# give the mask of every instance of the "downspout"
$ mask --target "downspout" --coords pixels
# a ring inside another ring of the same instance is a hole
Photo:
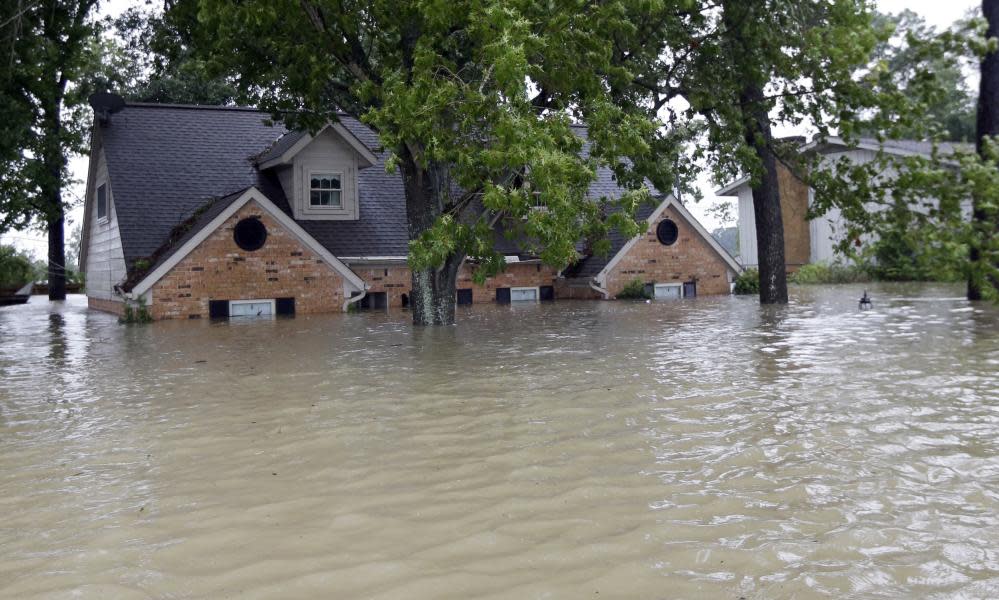
[[[367,292],[367,285],[366,283],[363,289],[362,289],[360,294],[349,298],[344,302],[343,307],[343,312],[348,312],[351,305],[362,300],[366,296]]]
[[[599,285],[597,278],[592,278],[589,283],[589,287],[602,295],[604,300],[610,299],[610,295],[609,291]]]

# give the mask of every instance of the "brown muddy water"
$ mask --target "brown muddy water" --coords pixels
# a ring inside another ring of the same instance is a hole
[[[752,298],[706,298],[676,303],[577,302],[507,307],[477,306],[461,313],[457,328],[414,331],[403,312],[222,323],[171,322],[125,327],[74,298],[61,307],[37,298],[25,306],[0,309],[0,597],[13,598],[999,598],[999,309],[963,302],[958,287],[875,286],[873,311],[856,310],[862,287],[797,287],[790,307],[763,310]]]

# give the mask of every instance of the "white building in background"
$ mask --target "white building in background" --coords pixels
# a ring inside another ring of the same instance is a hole
[[[788,268],[793,270],[805,263],[832,263],[843,258],[834,250],[846,233],[846,224],[838,208],[834,208],[814,220],[808,221],[807,210],[814,202],[814,192],[799,180],[784,166],[780,165],[780,186]],[[804,144],[800,151],[804,153],[817,152],[823,155],[823,161],[835,162],[844,157],[856,164],[864,164],[875,160],[879,151],[899,157],[921,156],[929,158],[932,151],[932,144],[928,142],[906,141],[886,141],[883,146],[877,140],[865,139],[854,147],[848,146],[842,139],[833,137],[821,142],[814,141]],[[744,177],[716,191],[717,196],[738,198],[738,227],[741,265],[748,268],[758,268],[755,216],[749,178]],[[955,144],[938,144],[940,152],[946,154],[951,153],[959,146]],[[893,177],[889,170],[884,176]]]

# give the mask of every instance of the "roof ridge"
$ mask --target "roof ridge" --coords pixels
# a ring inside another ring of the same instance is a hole
[[[126,101],[125,108],[161,108],[168,109],[201,110],[236,111],[243,112],[254,112],[266,115],[272,114],[267,111],[250,106],[230,105],[198,104],[172,103],[142,102],[134,101]],[[349,117],[359,121],[361,120],[345,111],[339,110],[335,113],[340,117]],[[290,110],[281,112],[286,113],[300,112]]]
[[[247,106],[227,105],[197,104],[169,103],[143,102],[126,101],[125,108],[156,108],[177,109],[200,110],[217,110],[232,111],[255,112],[263,113],[263,111],[257,108]]]

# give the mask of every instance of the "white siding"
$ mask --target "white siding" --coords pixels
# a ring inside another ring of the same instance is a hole
[[[843,239],[846,229],[846,224],[838,208],[832,208],[824,214],[810,221],[810,261],[832,263],[844,260],[835,250],[835,246]],[[747,183],[738,189],[739,229],[741,262],[745,267],[758,267],[755,219],[753,210],[752,193]],[[823,158],[826,163],[837,161],[844,156],[855,164],[863,164],[876,159],[876,153],[869,150],[857,149],[849,151],[828,154]],[[881,176],[890,178],[895,176],[895,172],[889,168]],[[880,206],[868,205],[868,210],[881,210]],[[814,196],[810,193],[809,204],[812,204]],[[865,237],[863,241],[868,244],[871,240]]]
[[[740,263],[747,268],[758,268],[758,253],[754,210],[753,205],[752,191],[747,183],[738,189],[738,223]]]
[[[108,170],[103,150],[98,153],[94,182],[88,189],[88,197],[85,201],[91,205],[89,213],[89,236],[85,269],[86,279],[86,292],[89,297],[104,299],[114,299],[113,287],[124,280],[126,276],[125,263],[117,220],[113,191],[108,178]],[[107,184],[108,214],[107,219],[98,219],[96,207],[96,189],[103,184]]]

